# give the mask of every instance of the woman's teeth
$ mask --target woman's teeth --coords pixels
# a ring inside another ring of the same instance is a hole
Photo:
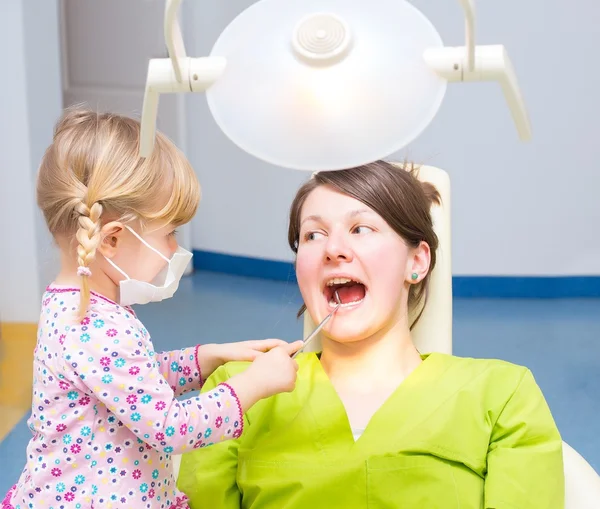
[[[348,278],[333,278],[327,282],[327,286],[340,285],[342,285],[354,281]]]

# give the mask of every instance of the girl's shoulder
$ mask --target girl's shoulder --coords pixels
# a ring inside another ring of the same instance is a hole
[[[124,307],[99,294],[92,291],[88,308],[83,320],[79,315],[80,289],[54,285],[47,288],[43,297],[40,321],[40,329],[52,328],[47,333],[60,332],[64,339],[69,336],[77,335],[89,339],[100,336],[113,337],[121,333],[146,338],[150,336],[131,308]]]
[[[52,284],[46,288],[43,297],[42,308],[55,308],[56,310],[65,314],[79,313],[80,289],[75,287],[71,287]],[[90,304],[86,315],[91,315],[95,313],[108,313],[117,316],[122,316],[128,319],[138,320],[134,311],[131,307],[122,306],[110,299],[96,292],[90,291]]]

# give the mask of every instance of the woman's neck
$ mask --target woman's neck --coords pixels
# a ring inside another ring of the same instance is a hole
[[[380,388],[396,388],[423,360],[413,344],[408,326],[404,324],[397,324],[394,328],[379,336],[375,336],[356,342],[344,344],[327,339],[324,341],[321,361],[323,368],[334,385],[365,393]]]

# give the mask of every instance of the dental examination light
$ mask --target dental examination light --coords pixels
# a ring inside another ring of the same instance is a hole
[[[466,16],[466,44],[460,47],[445,47],[436,29],[424,15],[406,0],[260,0],[238,15],[221,34],[208,57],[187,57],[177,16],[181,0],[166,0],[164,35],[170,58],[150,59],[143,107],[140,155],[147,158],[153,148],[159,95],[166,93],[205,92],[210,110],[218,126],[239,147],[257,158],[282,167],[306,170],[333,170],[356,166],[389,156],[414,140],[434,118],[443,100],[448,82],[494,81],[500,83],[521,140],[528,140],[531,136],[529,120],[512,65],[503,45],[475,46],[475,0],[459,0]]]

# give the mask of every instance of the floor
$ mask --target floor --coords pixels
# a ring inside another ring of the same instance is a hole
[[[533,372],[547,399],[564,439],[584,456],[596,470],[600,471],[600,436],[597,424],[600,420],[600,300],[490,300],[456,299],[454,303],[454,353],[463,356],[500,358],[528,366]],[[140,307],[137,312],[152,334],[157,350],[173,349],[201,342],[223,342],[271,337],[293,340],[301,337],[302,323],[294,317],[301,301],[296,284],[202,272],[184,280],[176,297],[163,303]],[[25,460],[25,449],[30,437],[25,415],[0,444],[0,496],[17,480]],[[1,420],[7,422],[12,417],[1,410]]]
[[[31,383],[33,371],[33,366],[31,360],[31,353],[35,346],[37,334],[37,327],[33,324],[10,324],[2,323],[0,327],[0,442],[15,426],[21,420],[23,416],[31,407]]]

